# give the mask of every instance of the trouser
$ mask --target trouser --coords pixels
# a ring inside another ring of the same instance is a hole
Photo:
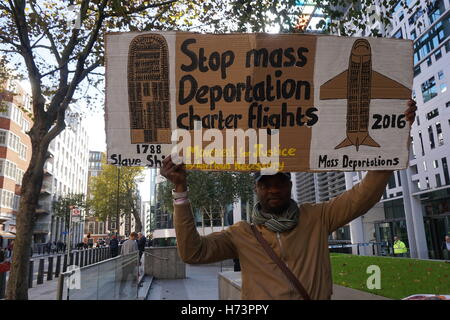
[[[118,248],[112,248],[110,249],[111,253],[111,257],[116,257],[118,254]]]

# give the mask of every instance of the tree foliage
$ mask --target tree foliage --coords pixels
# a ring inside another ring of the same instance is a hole
[[[55,216],[56,216],[64,219],[65,223],[66,231],[69,227],[71,210],[72,207],[76,207],[80,209],[86,209],[86,204],[85,195],[81,194],[69,193],[68,195],[62,196],[58,196],[57,200],[53,201],[52,208]]]
[[[215,219],[220,218],[223,226],[224,224],[224,219],[228,205],[232,204],[240,198],[244,201],[251,198],[253,194],[253,181],[252,174],[247,172],[232,172],[220,171],[216,172],[200,171],[189,171],[187,178],[189,193],[189,199],[194,209],[198,209],[202,214],[207,216],[211,222]],[[170,182],[166,181],[159,185],[158,190],[158,197],[164,209],[173,213],[172,196],[171,191],[174,187]]]
[[[0,2],[0,53],[3,65],[9,65],[18,74],[22,74],[30,83],[31,87],[34,122],[29,132],[32,148],[32,157],[28,168],[24,175],[21,190],[21,198],[16,223],[18,235],[15,244],[15,252],[8,284],[7,299],[28,299],[28,286],[27,286],[29,251],[31,245],[33,222],[43,178],[43,170],[50,142],[65,129],[66,111],[71,103],[79,102],[86,110],[96,105],[89,98],[95,99],[95,91],[88,90],[89,86],[96,89],[99,95],[103,97],[104,34],[109,31],[152,30],[185,30],[191,26],[203,1],[176,0],[160,1],[132,0],[75,0],[71,1],[49,0],[9,0]],[[5,79],[0,79],[3,85]]]
[[[89,210],[89,214],[97,218],[102,221],[106,221],[110,217],[116,217],[117,213],[122,217],[132,214],[136,222],[136,230],[141,232],[142,226],[142,222],[140,219],[140,204],[138,200],[138,191],[137,180],[142,178],[143,167],[118,167],[111,165],[104,164],[100,175],[96,177],[92,177],[90,184],[90,199],[87,200]]]
[[[364,31],[365,36],[380,36],[392,26],[392,14],[400,0],[385,0],[378,1],[370,0],[278,0],[206,0],[204,7],[210,9],[214,8],[214,12],[204,11],[199,16],[199,20],[203,22],[203,31],[216,32],[277,32],[281,33],[313,31],[344,36],[351,36]],[[400,4],[407,14],[419,9],[418,5],[408,8],[408,0],[401,0]],[[305,9],[312,10],[320,19],[313,22]],[[299,23],[300,20],[309,25],[308,29],[303,28]],[[380,28],[371,26],[375,20],[380,22]],[[433,0],[427,0],[429,5]]]

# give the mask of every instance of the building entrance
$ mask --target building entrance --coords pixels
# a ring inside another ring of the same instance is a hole
[[[443,252],[443,246],[444,240],[446,235],[450,235],[450,214],[440,216],[426,217],[424,218],[426,235],[429,254],[431,259],[444,259]]]

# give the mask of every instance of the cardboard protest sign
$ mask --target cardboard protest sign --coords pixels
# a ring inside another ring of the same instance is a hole
[[[407,167],[409,150],[409,126],[403,115],[412,89],[412,42],[407,40],[372,38],[356,38],[303,34],[232,34],[220,35],[168,32],[148,32],[144,33],[111,33],[106,36],[106,122],[108,153],[108,161],[113,164],[158,167],[167,155],[175,152],[186,163],[188,169],[221,170],[258,170],[269,167],[284,171],[369,170],[399,169]]]

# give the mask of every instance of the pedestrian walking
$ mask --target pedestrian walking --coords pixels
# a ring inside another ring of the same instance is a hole
[[[8,245],[7,247],[8,253],[8,258],[11,258],[13,254],[14,244],[14,240],[11,240]]]
[[[146,244],[147,244],[147,240],[145,236],[140,232],[138,234],[138,239],[137,241],[139,253],[139,262],[141,265],[141,258],[145,250]]]
[[[125,295],[129,295],[132,294],[132,290],[138,278],[138,269],[134,259],[124,258],[120,260],[122,268],[121,269],[122,272],[119,290],[119,299],[125,299]],[[129,239],[125,241],[122,245],[121,256],[126,256],[139,251],[138,246],[137,240],[138,234],[135,232],[131,232]]]
[[[113,235],[110,241],[109,245],[110,249],[111,257],[116,257],[118,254],[119,247],[119,243],[116,236],[114,235]]]

